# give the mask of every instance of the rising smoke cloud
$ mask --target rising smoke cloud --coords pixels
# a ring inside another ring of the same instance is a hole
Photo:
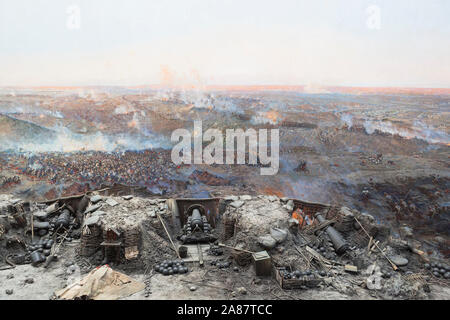
[[[415,138],[423,140],[430,143],[450,144],[450,137],[447,133],[438,130],[419,121],[414,121],[412,128],[399,128],[389,121],[369,120],[365,120],[363,124],[365,130],[367,134],[372,134],[377,131],[394,135],[398,135],[402,137],[410,139]]]

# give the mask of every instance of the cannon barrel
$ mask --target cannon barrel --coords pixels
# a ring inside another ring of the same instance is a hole
[[[197,209],[193,209],[191,219],[191,225],[192,229],[193,229],[198,226],[198,227],[203,228],[203,220],[200,211]]]
[[[330,238],[336,251],[336,253],[341,254],[348,250],[348,245],[339,232],[330,225],[331,226],[327,226],[325,230],[328,235]],[[316,213],[316,217],[320,223],[325,222],[326,220],[320,213]]]

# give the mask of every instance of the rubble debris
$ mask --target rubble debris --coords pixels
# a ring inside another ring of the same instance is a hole
[[[381,253],[389,262],[394,270],[395,272],[398,268],[397,267],[381,249],[378,245],[377,243],[373,244],[376,246]],[[359,220],[355,217],[355,220],[361,228],[366,234],[370,239],[370,235],[365,229]],[[373,217],[369,215],[365,215],[365,217],[371,217],[372,219],[373,221]]]
[[[94,204],[96,205],[91,205],[86,209],[85,214],[91,213],[94,212],[102,207],[102,205],[100,204]]]
[[[111,198],[106,199],[105,201],[109,206],[114,207],[118,205],[119,203],[115,200]]]
[[[288,210],[290,212],[294,210],[294,204],[293,200],[288,200],[285,206],[286,210]]]
[[[413,237],[413,231],[410,227],[406,226],[403,226],[399,228],[400,232],[401,233],[403,238],[409,238]]]
[[[230,195],[232,196],[228,196],[224,197],[224,201],[229,202],[234,202],[239,200],[239,198],[240,197],[236,196]]]
[[[266,235],[262,236],[259,236],[257,240],[259,245],[266,249],[273,249],[276,245],[277,243],[275,239],[270,235]]]
[[[244,295],[248,294],[247,293],[247,289],[243,287],[238,287],[236,290],[239,294]]]
[[[409,261],[405,258],[401,256],[397,255],[395,256],[390,256],[391,261],[396,265],[400,267],[405,266],[407,265]]]
[[[288,234],[287,230],[285,230],[278,228],[271,228],[270,231],[270,236],[275,240],[277,244],[281,243],[285,241],[288,235]]]
[[[99,224],[101,217],[98,215],[93,215],[85,219],[84,224],[86,226],[90,226]]]
[[[231,206],[237,209],[243,206],[244,205],[244,201],[240,200],[236,201],[234,201],[229,204]]]
[[[48,256],[45,261],[44,268],[47,268],[52,261],[56,259],[59,249],[65,240],[67,240],[68,241],[72,239],[67,237],[70,233],[74,225],[72,224],[68,230],[66,230],[61,239],[59,243],[52,243],[49,240],[46,244],[47,247],[49,247],[51,243],[51,250]]]
[[[293,233],[296,233],[297,232],[299,227],[299,223],[297,219],[291,218],[288,221],[289,226],[289,230]]]
[[[347,264],[344,266],[344,270],[351,273],[358,273],[358,269],[357,267],[352,265]]]
[[[45,209],[45,213],[50,214],[58,210],[58,203],[56,202],[52,204]]]
[[[99,195],[95,195],[90,198],[90,202],[93,204],[95,204],[103,200],[103,197]]]

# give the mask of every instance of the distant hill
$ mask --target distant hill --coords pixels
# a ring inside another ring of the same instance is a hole
[[[16,145],[19,145],[25,143],[40,143],[48,141],[52,139],[56,138],[56,133],[52,130],[45,128],[30,122],[17,119],[11,117],[6,115],[0,114],[0,149],[7,149],[12,148]]]

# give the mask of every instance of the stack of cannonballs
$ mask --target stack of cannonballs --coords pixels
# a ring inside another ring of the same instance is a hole
[[[210,265],[218,267],[220,269],[225,269],[231,266],[232,263],[230,261],[214,260],[210,262]]]
[[[53,239],[46,239],[42,238],[37,242],[35,242],[28,246],[27,250],[30,255],[32,265],[35,266],[40,263],[45,261],[47,256],[51,255],[51,249],[54,243]]]
[[[160,263],[155,265],[155,271],[165,275],[183,274],[188,273],[188,268],[184,265],[184,261],[182,260],[164,260],[164,261]]]
[[[46,256],[50,255],[50,250],[54,242],[53,239],[45,239],[43,238],[36,242],[35,242],[28,246],[28,251],[30,254],[35,251],[37,251],[45,255]]]
[[[333,260],[337,258],[337,253],[336,255],[335,249],[331,240],[327,235],[322,243],[323,244],[317,244],[313,245],[313,249],[315,250],[328,259]]]
[[[450,266],[440,263],[434,263],[428,264],[429,263],[425,264],[425,268],[429,270],[433,273],[434,276],[439,278],[442,277],[446,279],[450,279]]]
[[[208,254],[210,255],[219,256],[223,254],[223,250],[220,246],[216,245],[211,245],[209,249],[208,250]]]

